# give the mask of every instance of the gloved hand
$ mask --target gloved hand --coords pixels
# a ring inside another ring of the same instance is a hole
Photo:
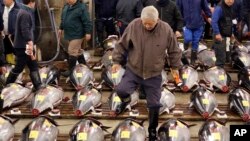
[[[174,79],[177,86],[181,86],[183,83],[179,75],[179,71],[176,69],[170,69],[171,71],[171,73]]]

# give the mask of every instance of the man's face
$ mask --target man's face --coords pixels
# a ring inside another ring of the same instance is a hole
[[[76,1],[77,0],[66,0],[66,1],[69,5],[73,5]]]
[[[234,4],[234,0],[225,0],[226,5],[231,6]]]
[[[145,28],[145,29],[150,31],[150,30],[154,29],[155,25],[156,27],[157,21],[156,19],[156,21],[151,19],[142,19],[142,23]]]
[[[10,4],[12,4],[14,0],[3,0],[4,4],[8,7],[12,5]]]

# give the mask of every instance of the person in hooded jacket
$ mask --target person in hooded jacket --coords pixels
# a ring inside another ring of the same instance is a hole
[[[242,16],[244,20],[247,24],[248,30],[250,33],[250,0],[243,0],[242,4],[243,2],[242,6],[243,4],[242,12]]]
[[[233,35],[233,27],[237,20],[236,19],[236,14],[233,9],[234,0],[222,0],[217,6],[212,16],[212,24],[214,39],[214,45],[213,45],[215,52],[216,60],[215,65],[217,66],[224,67],[226,60],[226,38],[228,37],[232,37]]]

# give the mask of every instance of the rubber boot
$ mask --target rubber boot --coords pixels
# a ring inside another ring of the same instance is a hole
[[[129,96],[126,98],[120,98],[122,102],[121,103],[117,108],[115,112],[116,115],[120,114],[125,111],[125,110],[127,106],[131,101],[131,97]]]
[[[8,76],[6,81],[6,85],[12,83],[14,83],[16,80],[19,74],[17,73],[13,73],[11,70]]]
[[[42,88],[42,83],[40,77],[40,75],[38,71],[32,71],[34,72],[30,72],[30,77],[33,84],[34,88],[35,91],[40,90],[38,89]]]
[[[86,61],[84,55],[82,53],[79,57],[78,55],[78,62],[79,64],[83,64],[86,65]]]
[[[226,63],[231,63],[231,53],[232,52],[228,51],[226,53]]]
[[[78,58],[74,56],[69,56],[68,60],[69,70],[62,72],[61,71],[61,75],[65,77],[69,77],[73,70],[76,64],[76,62]]]
[[[191,64],[192,66],[196,66],[197,55],[197,51],[192,50],[191,55]]]
[[[159,112],[159,108],[158,107],[156,108],[149,108],[149,125],[148,129],[149,137],[149,141],[157,141],[157,133],[156,129],[158,125]]]

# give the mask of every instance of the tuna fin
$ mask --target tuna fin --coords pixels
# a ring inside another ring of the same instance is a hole
[[[222,111],[217,108],[215,108],[215,111],[219,113],[220,114],[225,114],[225,111]]]
[[[165,110],[169,115],[170,111],[167,107]]]
[[[179,119],[177,119],[177,120],[189,128],[193,126],[196,126],[198,124],[188,124],[183,121]]]
[[[44,115],[42,115],[37,118],[42,117],[43,117],[50,121],[51,123],[57,126],[58,126],[58,123],[54,120],[48,116]]]
[[[18,121],[20,120],[18,119],[11,119],[11,118],[4,115],[0,115],[0,117],[1,117],[6,120],[7,120],[11,123],[14,124]]]
[[[99,126],[103,129],[102,130],[108,133],[111,133],[106,129],[110,129],[112,127],[104,126]]]
[[[130,111],[132,110],[131,105],[127,105],[126,108],[127,109]]]
[[[67,84],[70,79],[68,76],[65,82],[66,82]]]
[[[230,101],[229,108],[232,109],[233,105],[232,101],[231,103]]]
[[[226,125],[227,121],[228,120],[224,120],[212,119],[207,119],[207,121],[215,121],[219,123],[224,126]]]
[[[193,102],[190,102],[189,104],[189,108],[193,107]]]

